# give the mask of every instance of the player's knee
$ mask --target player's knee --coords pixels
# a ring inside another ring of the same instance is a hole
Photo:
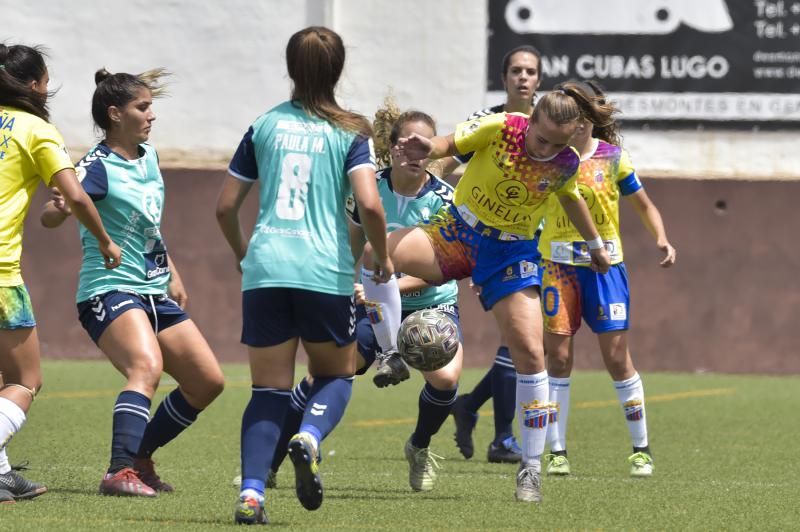
[[[426,381],[430,383],[435,389],[444,391],[445,390],[453,390],[458,387],[459,377],[457,372],[444,369],[426,374]]]
[[[137,381],[146,386],[151,387],[154,391],[157,387],[163,370],[163,364],[159,356],[150,355],[139,356],[127,370],[126,373],[129,381]]]
[[[547,355],[547,368],[550,375],[558,377],[564,376],[565,372],[568,375],[570,369],[569,364],[568,356],[563,356],[557,351],[555,352],[549,352]]]

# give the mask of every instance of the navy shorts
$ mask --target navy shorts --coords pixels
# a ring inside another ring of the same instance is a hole
[[[141,309],[146,313],[156,336],[162,331],[190,318],[187,313],[165,294],[143,295],[121,291],[110,291],[77,304],[80,322],[91,338],[96,344],[106,329],[112,322],[126,311],[134,309]]]
[[[365,366],[356,371],[356,375],[363,375],[373,363],[377,354],[381,349],[377,341],[365,309],[364,305],[358,305],[356,311],[357,327],[356,331],[357,337],[357,348],[360,355],[365,359]],[[456,324],[459,336],[459,341],[463,343],[463,337],[460,322],[459,308],[457,304],[437,304],[426,308],[437,310],[447,314]],[[402,310],[402,317],[403,321],[409,315],[421,308],[412,310]]]
[[[252,347],[268,347],[280,344],[292,338],[298,337],[309,342],[324,342],[333,341],[340,347],[350,344],[356,339],[355,304],[352,296],[335,295],[295,288],[258,288],[244,291],[242,300],[243,318],[242,343]]]

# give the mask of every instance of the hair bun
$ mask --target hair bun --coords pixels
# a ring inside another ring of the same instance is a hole
[[[94,77],[96,86],[107,79],[113,75],[103,67],[96,71]]]

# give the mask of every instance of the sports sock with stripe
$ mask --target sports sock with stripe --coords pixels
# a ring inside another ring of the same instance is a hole
[[[507,347],[501,346],[497,352],[495,361],[491,370],[491,393],[493,402],[495,433],[494,444],[498,445],[513,434],[512,425],[516,411],[515,405],[516,393],[516,372]]]
[[[384,353],[397,350],[397,334],[401,324],[401,298],[398,284],[395,275],[388,282],[379,284],[373,280],[374,272],[362,267],[362,284],[364,288],[364,294],[367,301],[365,308],[377,341]]]
[[[133,467],[134,458],[139,449],[143,435],[149,421],[150,398],[136,391],[126,390],[119,394],[114,407],[112,429],[111,459],[108,473],[113,474],[127,467]]]
[[[532,467],[538,471],[541,467],[540,460],[544,450],[546,435],[547,422],[549,411],[549,395],[548,376],[546,371],[531,375],[517,374],[516,399],[519,411],[518,421],[521,435],[522,461],[525,466]]]
[[[242,478],[241,491],[252,490],[263,497],[267,475],[270,467],[288,407],[291,391],[266,387],[253,386],[250,400],[243,413],[241,431],[241,458]]]
[[[547,441],[550,448],[551,452],[558,452],[566,450],[566,437],[570,399],[570,377],[558,378],[550,376],[549,381],[550,416],[548,421],[547,434]]]
[[[176,388],[164,398],[145,430],[137,456],[143,458],[150,458],[157,448],[164,446],[192,424],[202,410],[192,407],[187,401],[180,388]]]
[[[418,404],[418,415],[416,427],[411,439],[412,445],[418,448],[425,448],[429,447],[432,435],[436,434],[449,415],[457,394],[457,388],[450,390],[438,390],[429,383],[426,383],[420,394]]]
[[[634,448],[648,448],[648,437],[646,421],[644,393],[642,381],[637,371],[631,378],[620,381],[613,381],[620,404],[622,406]]]
[[[294,388],[292,391],[288,409],[282,427],[280,437],[277,444],[271,465],[272,471],[277,472],[285,458],[287,454],[289,440],[299,431],[307,402],[307,398],[310,387],[307,378],[304,377]]]
[[[305,432],[312,435],[316,440],[317,446],[332,431],[342,418],[352,393],[353,376],[349,377],[325,377],[315,378],[309,392],[305,411],[299,432]]]

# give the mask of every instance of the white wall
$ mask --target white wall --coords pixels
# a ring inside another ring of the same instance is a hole
[[[342,34],[349,56],[338,96],[347,107],[371,116],[391,86],[401,107],[415,107],[435,115],[444,133],[472,111],[486,103],[486,0],[83,0],[72,2],[57,0],[2,1],[3,31],[7,43],[45,44],[50,50],[50,71],[54,86],[61,88],[52,103],[53,120],[76,153],[83,150],[96,140],[89,113],[94,71],[103,65],[111,71],[137,72],[161,65],[173,71],[169,97],[156,103],[158,119],[152,138],[165,164],[223,167],[244,131],[256,116],[288,96],[289,84],[284,65],[284,47],[291,33],[310,24],[326,24]],[[800,178],[800,157],[796,148],[796,135],[774,132],[626,132],[626,143],[642,175],[714,176],[745,178]]]

